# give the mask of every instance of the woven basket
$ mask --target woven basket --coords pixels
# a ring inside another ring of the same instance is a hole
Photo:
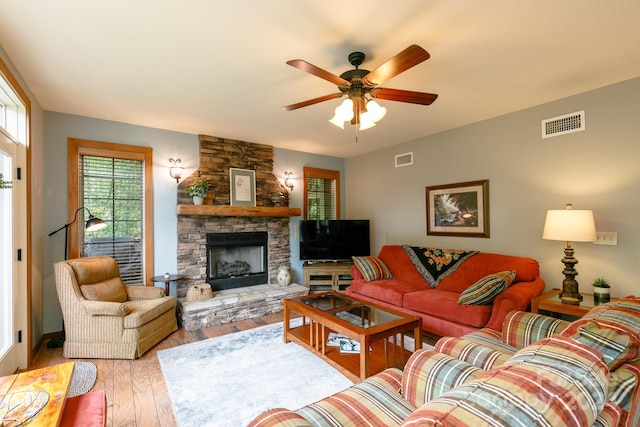
[[[186,299],[188,301],[200,301],[212,298],[213,296],[210,284],[197,284],[190,286],[187,292]]]

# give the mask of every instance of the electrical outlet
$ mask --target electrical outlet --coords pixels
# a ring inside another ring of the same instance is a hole
[[[617,246],[617,232],[597,232],[597,240],[592,243],[599,245],[604,245]]]

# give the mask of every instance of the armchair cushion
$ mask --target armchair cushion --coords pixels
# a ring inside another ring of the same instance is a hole
[[[124,325],[125,329],[133,329],[138,328],[154,319],[159,317],[164,313],[175,308],[175,300],[171,297],[163,297],[163,298],[139,301],[128,301],[123,304],[128,311],[128,315],[124,318]]]
[[[570,323],[566,321],[552,318],[544,315],[531,313],[522,311],[512,311],[507,314],[503,323],[502,332],[502,342],[519,350],[544,338],[548,338],[555,333],[561,332]]]
[[[104,301],[121,303],[127,301],[127,295],[124,285],[119,277],[113,277],[97,283],[81,285],[80,287],[83,297],[88,300],[95,301]]]

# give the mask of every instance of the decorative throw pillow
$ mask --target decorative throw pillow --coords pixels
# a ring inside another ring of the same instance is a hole
[[[516,273],[515,271],[505,271],[489,275],[479,280],[464,291],[463,291],[458,300],[458,304],[465,305],[486,305],[492,303],[496,296],[508,287],[512,282],[515,279]]]
[[[372,256],[361,256],[357,257],[355,256],[351,258],[365,280],[365,281],[369,282],[377,280],[392,279],[393,277],[388,267],[378,257]]]

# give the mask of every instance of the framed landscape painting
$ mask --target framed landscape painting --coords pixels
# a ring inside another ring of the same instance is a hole
[[[444,236],[477,237],[489,238],[489,180],[484,180],[475,181],[426,187],[426,207],[427,235]]]

